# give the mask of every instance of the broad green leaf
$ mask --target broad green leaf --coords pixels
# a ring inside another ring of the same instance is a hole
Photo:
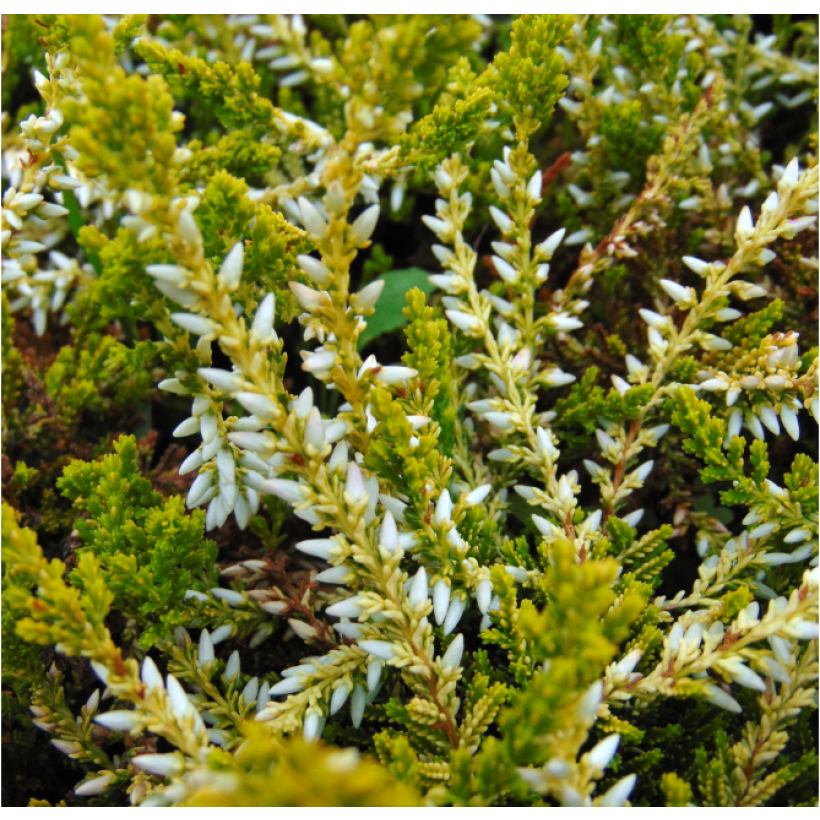
[[[406,270],[389,272],[378,278],[385,280],[385,285],[375,308],[375,313],[367,319],[367,326],[359,339],[359,350],[382,334],[398,330],[408,322],[402,311],[407,306],[405,294],[415,286],[429,296],[435,288],[428,280],[429,273],[419,268],[411,268]]]

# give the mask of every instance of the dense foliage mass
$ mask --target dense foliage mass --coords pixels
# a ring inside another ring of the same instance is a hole
[[[13,15],[3,19],[3,803],[36,805],[797,806],[817,805],[818,494],[817,227],[817,21],[774,16],[768,34],[747,16],[525,16],[511,21],[465,16]]]

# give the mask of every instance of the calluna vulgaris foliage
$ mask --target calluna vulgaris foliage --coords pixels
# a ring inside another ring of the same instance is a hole
[[[768,34],[746,16],[530,16],[494,22],[482,16],[11,15],[3,20],[3,658],[4,803],[118,805],[801,806],[817,804],[818,549],[817,390],[817,23],[777,15]]]

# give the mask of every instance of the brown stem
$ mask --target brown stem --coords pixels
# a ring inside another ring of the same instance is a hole
[[[622,455],[617,466],[613,479],[613,500],[608,503],[604,512],[602,526],[605,526],[607,520],[612,514],[614,510],[614,496],[616,495],[622,481],[626,469],[627,457],[628,452],[636,437],[640,428],[641,422],[640,418],[635,418],[632,423],[626,437]]]
[[[439,701],[437,682],[432,670],[427,681],[428,686],[432,698],[441,713],[445,716],[445,720],[440,723],[434,724],[432,728],[439,728],[443,730],[447,736],[453,748],[456,749],[460,746],[455,725],[452,717],[449,712]]]

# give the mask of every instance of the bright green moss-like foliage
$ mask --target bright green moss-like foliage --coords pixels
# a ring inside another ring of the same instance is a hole
[[[78,551],[91,550],[100,562],[103,580],[114,595],[118,609],[142,625],[149,624],[140,634],[140,644],[147,648],[161,636],[168,637],[176,625],[187,622],[184,610],[185,593],[190,589],[206,589],[216,582],[215,566],[216,550],[214,543],[203,539],[204,515],[201,510],[186,515],[181,497],[174,497],[165,501],[137,471],[137,452],[134,437],[124,437],[114,444],[115,454],[93,463],[72,462],[57,484],[64,496],[72,500],[77,511],[88,515],[88,519],[79,519],[76,523],[78,535],[87,546]]]
[[[4,804],[37,806],[816,807],[818,641],[817,22],[718,15],[48,15],[11,15],[3,28],[2,396]]]

